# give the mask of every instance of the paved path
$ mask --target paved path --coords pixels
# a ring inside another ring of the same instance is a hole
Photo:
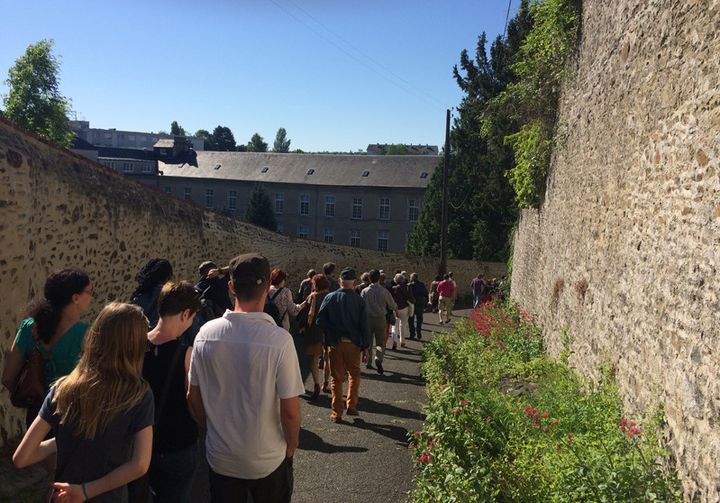
[[[408,341],[407,348],[398,351],[386,350],[385,373],[382,377],[374,370],[362,369],[359,409],[360,417],[344,417],[343,423],[336,424],[329,421],[330,397],[324,393],[315,403],[302,396],[302,424],[299,449],[296,453],[294,465],[295,483],[293,503],[337,502],[350,503],[382,502],[386,503],[405,502],[412,487],[413,467],[407,447],[407,432],[421,429],[424,417],[421,411],[425,398],[425,384],[419,369],[422,347],[431,337],[431,332],[448,329],[437,324],[437,315],[426,314],[422,341]],[[208,501],[207,468],[203,460],[203,465],[196,475],[192,501]],[[307,390],[312,390],[312,379],[308,371],[308,361],[301,352],[301,365]],[[466,315],[467,311],[458,311],[457,315]]]

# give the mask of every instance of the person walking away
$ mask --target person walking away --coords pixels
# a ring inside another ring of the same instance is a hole
[[[44,397],[50,389],[51,384],[59,378],[69,374],[75,367],[79,359],[85,336],[89,325],[79,320],[91,305],[94,291],[89,275],[84,270],[69,268],[50,274],[45,283],[43,297],[30,302],[25,319],[21,322],[17,334],[9,352],[6,357],[2,375],[2,384],[14,395],[22,369],[34,351],[39,352],[43,360],[44,394],[38,396],[35,403],[26,403],[26,427],[30,426],[38,414]]]
[[[424,311],[429,302],[429,295],[428,290],[424,283],[420,281],[417,273],[411,273],[409,287],[415,299],[415,305],[414,316],[409,317],[409,323],[410,339],[418,338],[418,340],[422,338],[422,328],[424,317]]]
[[[212,503],[245,502],[250,494],[255,503],[271,503],[290,502],[293,490],[293,456],[298,446],[301,416],[299,396],[305,392],[293,339],[288,332],[277,325],[263,310],[270,285],[270,267],[266,258],[255,252],[235,257],[230,263],[231,277],[230,289],[235,297],[235,309],[203,325],[193,345],[189,374],[188,404],[192,415],[200,426],[207,429],[205,444],[209,472],[210,494]]]
[[[330,283],[330,292],[334,292],[340,288],[338,281],[334,278],[334,274],[336,269],[336,264],[332,263],[333,262],[328,262],[323,265],[323,273],[327,276]]]
[[[453,292],[449,309],[448,319],[453,316],[453,311],[457,298],[457,294],[458,290],[457,288],[457,284],[454,279],[452,270],[448,273],[449,279],[452,283],[453,287]]]
[[[438,285],[443,279],[441,275],[437,275],[431,283],[430,290],[430,299],[432,307],[432,312],[437,314],[438,310],[439,300],[439,295],[437,289]]]
[[[296,316],[307,304],[306,299],[300,304],[294,303],[290,289],[285,287],[287,278],[287,274],[283,269],[276,268],[271,271],[271,285],[268,296],[271,302],[276,306],[279,313],[282,327],[290,333],[290,316]]]
[[[358,416],[358,404],[360,385],[360,364],[367,361],[370,342],[370,333],[365,302],[353,291],[356,272],[351,268],[345,268],[340,272],[341,289],[327,295],[323,301],[318,313],[317,323],[323,330],[325,339],[324,343],[328,348],[331,377],[331,403],[332,411],[330,419],[335,422],[341,422],[344,408],[347,408],[347,415]],[[347,399],[344,404],[342,399],[345,375],[349,376]]]
[[[355,286],[355,289],[356,293],[361,294],[361,293],[366,287],[370,285],[369,272],[365,272],[360,276],[361,282]]]
[[[382,375],[385,371],[383,366],[386,341],[386,314],[388,309],[397,312],[397,306],[391,294],[385,287],[380,284],[381,278],[380,272],[376,269],[372,269],[369,274],[370,285],[361,291],[361,296],[366,305],[368,316],[368,321],[371,337],[368,361],[368,368],[370,368],[370,362],[374,362],[377,372]]]
[[[121,303],[111,303],[102,310],[87,333],[82,354],[76,368],[55,383],[46,397],[38,416],[32,423],[13,456],[13,463],[20,468],[39,462],[53,453],[57,453],[57,465],[54,475],[54,501],[68,501],[117,502],[124,501],[124,485],[140,477],[148,470],[151,458],[153,433],[152,429],[154,408],[152,391],[142,377],[143,358],[146,349],[148,324],[142,310],[137,306]],[[52,430],[54,438],[44,440]]]
[[[190,282],[167,283],[162,289],[158,301],[159,322],[147,335],[147,349],[144,356],[143,377],[149,384],[154,394],[155,418],[152,458],[148,474],[149,485],[154,503],[189,503],[193,478],[198,462],[198,428],[190,414],[186,400],[187,378],[193,342],[187,337],[194,318],[201,308],[199,293]]]
[[[310,368],[314,384],[314,390],[310,397],[311,400],[316,400],[319,396],[321,388],[320,379],[320,369],[318,364],[320,356],[323,355],[323,361],[327,361],[327,354],[324,354],[323,341],[323,332],[316,322],[319,309],[325,297],[329,292],[329,282],[326,276],[322,274],[317,274],[312,279],[312,286],[313,290],[307,299],[309,305],[309,309],[307,325],[304,336],[305,342],[305,354],[310,356]],[[330,378],[330,366],[323,363],[324,380],[322,384],[322,388],[327,391]]]
[[[392,339],[392,349],[396,350],[398,346],[402,348],[406,347],[405,341],[409,336],[409,304],[412,295],[407,284],[407,280],[402,274],[398,273],[394,278],[394,285],[391,292],[394,300],[397,305],[396,323],[392,327],[391,331]]]
[[[227,310],[232,310],[232,304],[230,300],[228,288],[229,276],[229,267],[219,268],[213,261],[206,261],[199,265],[198,271],[200,278],[195,287],[201,294],[202,309],[198,314],[202,319],[198,325],[219,317]]]
[[[439,322],[441,325],[450,321],[450,314],[452,306],[452,300],[455,294],[454,284],[450,279],[449,275],[447,273],[443,280],[439,283],[437,288],[439,299],[438,309],[439,317]],[[443,319],[443,313],[445,313],[445,317]]]
[[[300,285],[297,296],[297,302],[300,303],[305,300],[309,296],[313,289],[312,282],[312,278],[316,275],[316,271],[314,269],[310,269],[307,273],[307,278],[303,279]]]
[[[157,323],[159,317],[157,311],[157,302],[162,286],[172,278],[173,274],[173,270],[171,265],[167,260],[158,258],[153,258],[136,274],[136,279],[138,286],[131,296],[131,303],[137,305],[142,308],[150,323],[150,328],[153,328]]]
[[[473,296],[473,309],[477,308],[477,307],[481,302],[485,293],[485,282],[481,274],[478,274],[471,282],[471,288]]]

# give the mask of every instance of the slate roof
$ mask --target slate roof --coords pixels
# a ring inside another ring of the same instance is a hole
[[[298,184],[329,186],[352,186],[412,188],[426,188],[435,169],[439,164],[442,158],[434,156],[382,156],[360,155],[297,154],[197,151],[198,168],[184,164],[168,164],[158,160],[158,169],[166,176],[234,180],[256,182]]]

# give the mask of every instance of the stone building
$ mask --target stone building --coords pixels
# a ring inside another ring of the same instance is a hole
[[[153,133],[118,130],[114,128],[107,129],[97,128],[90,128],[90,121],[84,121],[70,120],[70,127],[77,136],[92,145],[99,147],[107,147],[137,149],[145,149],[152,150],[154,145],[161,139],[173,139],[173,135],[162,133]],[[194,150],[199,151],[204,150],[204,139],[197,137],[188,136]]]
[[[158,176],[139,176],[141,180],[181,199],[192,201],[201,207],[215,210],[236,217],[244,217],[247,203],[255,186],[259,183],[268,194],[275,208],[279,232],[291,236],[382,251],[404,252],[408,234],[419,219],[425,190],[439,161],[437,157],[423,156],[372,156],[223,152],[197,152],[197,167],[158,161]]]

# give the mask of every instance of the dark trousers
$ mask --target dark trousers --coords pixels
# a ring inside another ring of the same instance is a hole
[[[148,474],[154,503],[189,503],[194,473],[198,463],[198,447],[196,443],[186,448],[170,453],[153,453],[152,459]]]
[[[240,479],[217,474],[209,467],[211,503],[247,503],[248,495],[252,495],[252,503],[290,503],[293,490],[293,458],[286,458],[275,471],[261,479]]]
[[[413,338],[417,337],[420,338],[422,337],[422,326],[423,322],[424,306],[421,308],[416,307],[413,317],[409,321],[409,327],[410,337]]]

